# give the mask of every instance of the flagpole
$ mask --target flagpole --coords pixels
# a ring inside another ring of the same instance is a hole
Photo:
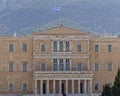
[[[63,24],[62,23],[61,12],[60,10],[59,12],[59,25]]]
[[[58,25],[61,25],[62,21],[61,14],[61,8],[59,6],[55,6],[55,7],[51,9],[58,14]]]

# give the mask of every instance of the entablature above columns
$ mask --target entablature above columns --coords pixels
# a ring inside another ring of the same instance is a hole
[[[94,73],[93,75],[92,71],[84,71],[80,72],[76,71],[77,72],[72,71],[68,72],[69,71],[65,72],[56,72],[58,71],[51,73],[53,72],[47,71],[49,72],[34,71],[33,76],[34,79],[37,80],[42,80],[40,79],[44,80],[48,80],[46,79],[52,80],[56,79],[54,80],[61,80],[59,79],[66,80],[72,80],[70,79],[79,80],[77,79],[84,80],[92,80]]]

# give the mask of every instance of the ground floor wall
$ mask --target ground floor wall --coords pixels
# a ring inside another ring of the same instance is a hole
[[[33,91],[33,85],[32,72],[0,72],[0,94],[9,94],[24,93],[32,93]],[[27,90],[25,91],[23,91],[23,87],[25,83],[26,84]]]

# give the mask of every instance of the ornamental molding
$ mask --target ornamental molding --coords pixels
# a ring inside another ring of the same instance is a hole
[[[92,80],[93,76],[93,74],[77,74],[79,73],[73,74],[68,74],[70,73],[66,74],[62,74],[54,73],[55,74],[50,73],[46,74],[45,72],[44,74],[42,73],[43,74],[38,73],[34,73],[33,75],[33,79],[36,80],[48,80],[46,79],[53,80],[53,79],[58,80],[60,79],[67,80],[67,79],[72,80],[72,79],[77,80],[78,79],[83,80],[81,79],[86,80],[84,79],[88,80]]]
[[[40,36],[34,36],[34,38],[33,36],[34,40],[50,40],[48,39],[55,40],[62,40],[60,39],[65,40],[88,40],[89,38],[89,36],[85,36],[73,35],[44,35]]]
[[[33,58],[89,58],[89,54],[33,54]]]

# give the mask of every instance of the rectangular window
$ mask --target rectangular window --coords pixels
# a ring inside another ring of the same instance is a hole
[[[41,71],[45,71],[45,66],[46,68],[45,64],[46,63],[41,63]]]
[[[96,44],[94,46],[94,52],[99,52],[99,46],[100,45]]]
[[[95,83],[94,88],[95,90],[99,90],[99,83]]]
[[[99,71],[99,63],[95,63],[94,65],[94,69],[95,71]]]
[[[41,52],[45,52],[45,44],[41,44]]]
[[[13,44],[9,44],[9,52],[13,52],[14,48],[14,45]]]
[[[80,43],[77,47],[77,51],[80,52],[82,51],[82,45]]]
[[[57,59],[53,59],[53,71],[57,71],[58,66],[57,65]]]
[[[113,67],[112,69],[113,66],[112,63],[108,63],[108,71],[112,71]]]
[[[14,87],[13,83],[9,83],[8,88],[8,89],[11,93],[12,91],[13,93]]]
[[[63,59],[59,59],[59,70],[62,71],[64,70],[64,66]]]
[[[23,91],[27,91],[27,83],[23,83],[22,86]]]
[[[56,52],[57,52],[57,41],[53,41],[53,51]]]
[[[9,63],[9,72],[13,72],[13,63]]]
[[[23,43],[22,46],[22,50],[23,52],[27,52],[27,44]]]
[[[66,59],[66,71],[70,71],[70,59]]]
[[[23,72],[27,72],[27,63],[24,63],[23,66]]]
[[[63,52],[63,41],[61,41],[60,40],[59,45],[60,52]]]
[[[112,45],[110,44],[108,44],[108,52],[112,52]]]
[[[112,87],[112,83],[110,83],[112,82],[108,83],[109,87]]]
[[[77,65],[77,69],[78,71],[82,71],[82,63],[78,63]]]
[[[66,41],[66,51],[69,52],[70,50],[70,42],[68,41]]]

